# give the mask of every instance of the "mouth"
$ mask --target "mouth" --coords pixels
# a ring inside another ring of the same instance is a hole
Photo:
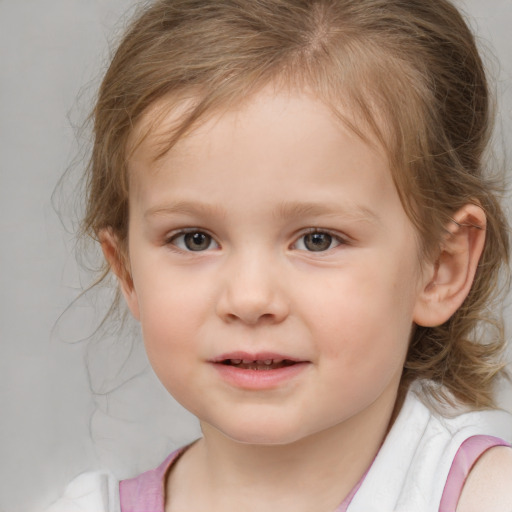
[[[294,381],[306,372],[310,365],[310,361],[294,358],[287,355],[269,352],[250,353],[238,351],[224,354],[210,361],[223,380],[231,386],[240,389],[258,391],[277,389],[287,385],[286,383]]]
[[[241,369],[266,371],[279,369],[291,366],[297,364],[297,362],[289,359],[268,358],[266,359],[250,359],[228,358],[219,361],[219,364],[236,368]]]

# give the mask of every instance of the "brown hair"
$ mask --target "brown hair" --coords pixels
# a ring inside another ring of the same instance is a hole
[[[487,215],[486,243],[472,290],[461,308],[444,324],[435,328],[416,327],[402,377],[402,391],[415,379],[423,378],[443,385],[457,400],[476,408],[493,406],[493,385],[502,368],[499,358],[504,342],[501,324],[488,310],[498,286],[500,270],[508,260],[508,229],[492,183],[482,162],[490,134],[489,94],[484,69],[471,32],[457,9],[447,0],[187,0],[158,0],[140,13],[124,36],[102,83],[93,116],[95,140],[87,180],[87,209],[82,232],[96,237],[103,228],[112,228],[122,243],[127,237],[128,207],[127,144],[134,127],[155,102],[166,97],[170,109],[184,98],[195,100],[168,141],[164,151],[202,119],[221,108],[232,108],[268,83],[294,88],[308,87],[363,138],[369,130],[386,149],[403,207],[418,229],[425,257],[431,258],[453,213],[470,201],[481,206]],[[349,121],[342,112],[355,111],[357,122]],[[490,337],[484,339],[481,327],[487,324]]]

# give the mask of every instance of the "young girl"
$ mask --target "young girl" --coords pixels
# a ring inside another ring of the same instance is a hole
[[[204,437],[170,455],[157,469],[120,483],[107,471],[78,476],[51,511],[193,512],[204,511],[357,512],[512,511],[512,420],[496,409],[492,390],[501,371],[502,336],[488,310],[508,253],[507,226],[482,162],[490,131],[489,101],[485,75],[472,35],[455,7],[448,0],[157,0],[138,16],[122,41],[104,79],[94,113],[95,141],[88,178],[88,205],[83,231],[98,239],[132,314],[140,322],[150,363],[166,389],[199,419]]]

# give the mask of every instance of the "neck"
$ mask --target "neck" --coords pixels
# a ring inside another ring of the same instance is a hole
[[[229,438],[210,425],[202,424],[204,437],[187,451],[168,481],[169,505],[167,512],[178,510],[204,510],[230,512],[240,510],[240,503],[247,512],[269,511],[269,502],[273,510],[288,511],[332,511],[339,505],[368,469],[380,447],[390,424],[396,394],[387,401],[374,404],[357,416],[330,428],[285,445],[257,445],[240,443]],[[196,503],[191,503],[191,495]]]

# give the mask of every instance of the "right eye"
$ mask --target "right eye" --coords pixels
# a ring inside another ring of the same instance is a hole
[[[347,244],[346,240],[342,239],[340,235],[332,234],[327,231],[315,228],[304,234],[293,244],[293,248],[303,251],[319,253],[328,251]]]
[[[205,251],[211,249],[217,249],[219,246],[210,235],[202,231],[197,230],[195,231],[182,232],[174,235],[169,239],[169,243],[184,251],[189,251],[196,252]]]

